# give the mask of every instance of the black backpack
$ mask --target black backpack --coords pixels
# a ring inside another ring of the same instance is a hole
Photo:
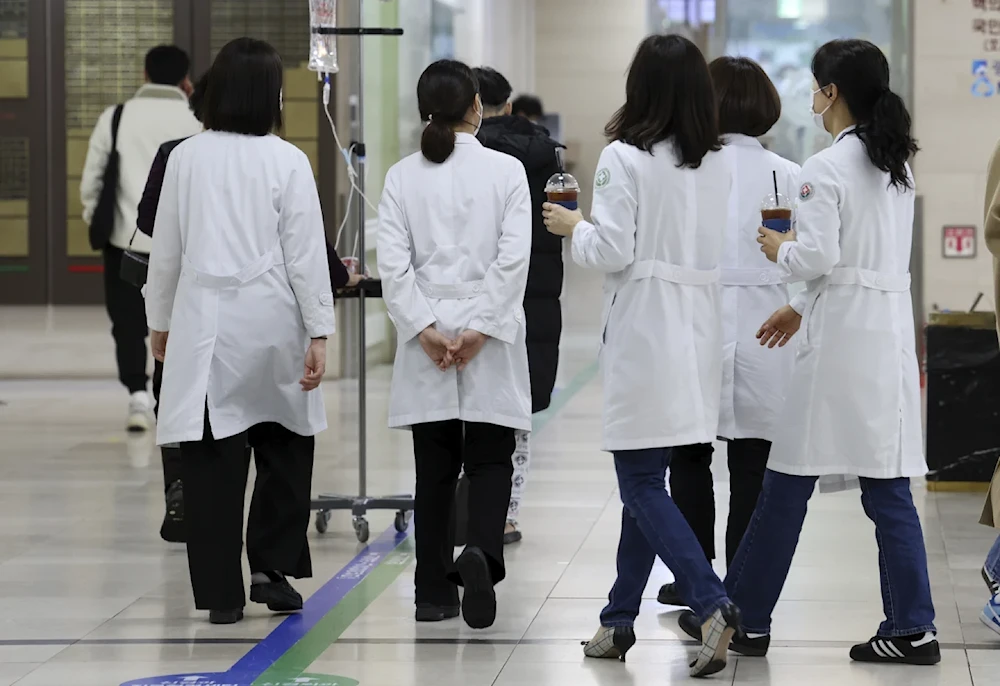
[[[104,172],[102,189],[89,228],[89,239],[92,250],[103,250],[109,243],[114,227],[117,199],[117,192],[120,170],[120,161],[117,146],[117,138],[120,121],[124,105],[120,104],[115,109],[112,122],[112,145]]]

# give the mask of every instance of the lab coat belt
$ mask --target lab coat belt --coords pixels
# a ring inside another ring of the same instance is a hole
[[[219,276],[200,271],[193,266],[185,255],[183,262],[184,266],[184,273],[188,274],[198,284],[207,288],[219,289],[238,288],[270,271],[274,267],[284,263],[283,255],[279,245],[258,258],[235,274],[228,276]]]
[[[911,274],[889,274],[866,269],[848,267],[834,268],[832,273],[827,278],[827,285],[854,285],[885,292],[906,292],[910,289],[911,281]]]
[[[773,269],[729,269],[723,268],[721,271],[721,284],[727,286],[759,286],[780,285],[783,283],[780,271]]]
[[[645,260],[633,263],[627,280],[632,281],[651,278],[678,284],[700,286],[705,286],[720,282],[721,271],[717,269],[711,270],[698,270],[657,260]]]
[[[445,284],[435,284],[417,278],[416,284],[421,293],[426,297],[441,300],[456,300],[476,297],[485,292],[485,284],[483,280]]]

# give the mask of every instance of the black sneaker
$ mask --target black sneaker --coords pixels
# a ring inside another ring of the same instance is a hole
[[[733,637],[729,647],[731,651],[747,657],[764,657],[769,649],[770,635],[766,635],[752,638],[747,637],[744,632],[738,631]],[[685,634],[698,642],[702,642],[701,627],[696,616],[692,611],[688,610],[680,614],[678,618],[678,624]]]
[[[178,480],[170,484],[166,492],[166,502],[165,515],[160,532],[161,538],[165,541],[175,543],[186,543],[184,520],[184,506],[182,482]]]
[[[658,594],[658,598],[657,599],[660,604],[681,607],[687,607],[687,605],[680,596],[677,591],[675,583],[669,583],[662,586]]]
[[[860,662],[917,665],[937,665],[941,660],[941,656],[939,644],[934,635],[927,632],[923,637],[915,641],[908,637],[896,638],[874,637],[865,643],[854,646],[850,652],[851,659]]]
[[[464,593],[462,601],[462,614],[468,626],[474,629],[484,629],[493,625],[496,615],[496,599],[491,571],[485,554],[478,547],[467,547],[457,560],[456,565],[464,587]]]
[[[269,583],[251,584],[250,599],[254,603],[265,604],[271,612],[288,613],[300,611],[303,606],[302,596],[295,590],[285,578],[272,579]]]

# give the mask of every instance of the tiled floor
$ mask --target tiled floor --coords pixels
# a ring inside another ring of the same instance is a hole
[[[124,681],[163,674],[226,670],[281,621],[253,606],[243,624],[214,628],[192,609],[183,548],[162,543],[156,535],[163,508],[159,463],[148,438],[128,439],[121,430],[124,395],[111,379],[110,347],[102,311],[0,311],[0,376],[42,374],[56,355],[76,379],[0,380],[0,686],[116,686]],[[626,664],[584,661],[579,642],[591,636],[613,576],[619,508],[610,458],[599,451],[600,387],[592,377],[600,292],[597,280],[570,268],[565,300],[566,328],[559,382],[563,406],[533,438],[532,468],[523,514],[524,542],[508,550],[509,577],[500,587],[500,619],[490,631],[472,632],[459,621],[419,627],[412,622],[412,567],[405,570],[308,669],[311,673],[340,675],[365,686],[606,684],[684,684],[693,646],[682,640],[674,615],[655,604],[655,589],[671,575],[657,565],[637,629],[640,640]],[[992,540],[991,532],[977,525],[980,496],[928,493],[920,482],[914,486],[926,536],[945,660],[936,668],[875,668],[850,664],[846,648],[872,634],[882,616],[874,538],[855,493],[815,497],[793,570],[774,619],[774,647],[766,659],[735,659],[715,683],[860,686],[993,686],[1000,675],[1000,640],[977,621],[986,593],[977,571]],[[352,491],[356,480],[356,412],[352,382],[326,385],[331,429],[318,440],[316,491]],[[392,492],[412,489],[412,468],[408,435],[384,430],[388,369],[374,369],[369,402],[370,491]],[[305,596],[311,594],[360,551],[346,515],[336,514],[326,535],[311,534],[317,579],[298,583]],[[391,512],[371,515],[373,538],[391,525]],[[717,498],[724,509],[727,476],[719,471]]]

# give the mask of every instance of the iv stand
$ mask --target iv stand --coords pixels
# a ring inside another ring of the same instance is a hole
[[[312,509],[317,511],[315,523],[318,532],[323,533],[327,531],[332,511],[351,510],[353,518],[353,527],[359,542],[364,543],[370,539],[370,529],[366,515],[369,510],[396,510],[394,524],[397,532],[404,532],[408,527],[415,501],[411,495],[395,495],[372,497],[367,495],[366,328],[366,291],[380,295],[380,285],[365,286],[364,280],[357,291],[358,305],[358,332],[359,472],[359,493],[355,496],[320,494],[312,503]],[[351,103],[352,130],[357,134],[351,146],[353,162],[357,170],[357,184],[360,191],[357,197],[359,273],[365,274],[366,236],[366,202],[364,197],[367,162],[364,138],[364,58],[363,41],[365,36],[403,36],[402,28],[337,27],[333,28],[314,28],[312,32],[324,35],[358,36],[358,93],[356,103]],[[363,22],[363,0],[358,0],[359,24]]]

